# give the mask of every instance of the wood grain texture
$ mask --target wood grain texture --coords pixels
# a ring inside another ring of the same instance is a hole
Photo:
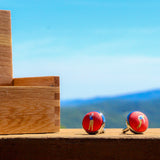
[[[127,132],[127,134],[122,134],[122,128],[105,128],[105,133],[103,134],[90,135],[86,133],[84,129],[77,128],[75,129],[60,129],[60,132],[55,133],[39,134],[28,134],[18,135],[20,134],[14,135],[0,135],[0,139],[17,139],[15,138],[24,139],[44,139],[48,138],[59,139],[59,138],[66,139],[133,139],[131,140],[138,139],[159,139],[160,141],[160,128],[149,128],[142,134],[135,134],[131,132]]]
[[[12,74],[12,53],[11,30],[11,20],[10,11],[6,11],[0,10],[0,134],[13,134],[20,133],[18,134],[27,133],[38,133],[55,132],[59,131],[60,125],[60,100],[59,81],[59,77],[55,77],[51,76],[47,77],[37,77],[21,78],[17,78],[13,79]]]
[[[59,131],[60,125],[60,99],[57,99],[57,94],[61,94],[59,92],[59,87],[53,87],[23,86],[1,86],[0,89],[0,134],[6,134],[27,133],[38,133],[55,132]]]
[[[52,134],[42,134],[8,135],[0,135],[0,159],[5,160],[66,160],[127,160],[125,159],[132,160],[159,160],[160,154],[159,149],[160,151],[160,129],[149,129],[143,134],[137,135],[133,134],[127,135],[121,134],[123,129],[106,129],[106,132],[103,134],[93,135],[89,135],[82,129],[61,129],[60,132]]]
[[[16,86],[53,86],[58,87],[59,85],[59,77],[57,76],[48,76],[44,77],[35,77],[19,78],[14,78],[13,81],[13,85]]]
[[[11,85],[12,83],[12,53],[11,30],[11,20],[10,11],[6,11],[0,10],[0,86],[3,85]]]

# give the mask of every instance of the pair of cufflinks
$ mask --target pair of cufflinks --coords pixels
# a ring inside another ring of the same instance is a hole
[[[104,133],[105,119],[104,115],[100,112],[97,112],[93,111],[95,112],[90,112],[85,115],[82,122],[82,125],[85,131],[89,134],[91,134]],[[142,133],[147,130],[148,126],[148,120],[147,116],[143,113],[139,111],[134,111],[130,113],[129,113],[126,119],[126,128],[123,129],[122,132],[125,133],[128,131],[130,131],[134,133]]]

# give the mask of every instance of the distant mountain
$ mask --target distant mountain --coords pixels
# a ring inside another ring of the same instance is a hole
[[[147,116],[149,120],[149,127],[160,127],[160,90],[153,90],[149,91],[131,94],[112,97],[99,97],[91,99],[83,100],[77,100],[61,101],[61,125],[62,125],[68,128],[80,128],[82,127],[81,123],[84,116],[87,112],[92,111],[99,111],[103,113],[106,119],[106,127],[111,128],[123,128],[125,125],[125,119],[129,112],[137,110],[144,112]]]
[[[126,99],[135,101],[136,100],[147,100],[160,98],[160,89],[158,90],[154,90],[143,92],[131,94],[119,96],[114,98]]]
[[[157,89],[158,90],[144,91],[146,92],[135,93],[124,95],[117,96],[107,97],[97,97],[89,99],[84,99],[86,100],[81,99],[67,100],[62,100],[61,103],[61,107],[66,107],[73,106],[75,107],[79,105],[95,102],[105,101],[111,99],[126,99],[135,101],[136,100],[146,100],[160,98],[160,88],[159,90]]]

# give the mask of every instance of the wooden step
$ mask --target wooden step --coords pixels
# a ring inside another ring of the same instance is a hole
[[[0,134],[4,134],[35,133],[40,133],[55,132],[59,131],[60,127],[60,94],[59,87],[39,86],[0,86]]]

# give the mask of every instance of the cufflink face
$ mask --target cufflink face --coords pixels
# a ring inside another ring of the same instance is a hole
[[[126,120],[127,129],[126,127],[123,131],[124,133],[128,131],[129,130],[130,130],[135,133],[142,133],[147,130],[148,126],[149,122],[148,124],[148,119],[146,115],[143,113],[139,111],[135,111],[130,113],[129,113]]]
[[[105,119],[102,113],[94,111],[95,112],[90,112],[85,115],[82,122],[82,125],[84,129],[88,134],[92,134],[103,133],[104,131]]]

